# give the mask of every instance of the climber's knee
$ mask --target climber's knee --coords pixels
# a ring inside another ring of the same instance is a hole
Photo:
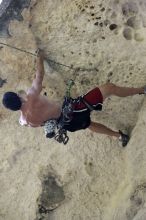
[[[112,83],[106,83],[106,84],[99,86],[99,88],[102,94],[103,97],[103,101],[104,100],[111,95],[115,93],[114,92],[116,87],[116,85]]]

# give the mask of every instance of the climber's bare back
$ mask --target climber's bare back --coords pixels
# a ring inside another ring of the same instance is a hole
[[[44,122],[51,118],[57,118],[60,116],[61,112],[61,107],[58,102],[47,100],[49,99],[45,96],[35,94],[34,92],[32,93],[31,89],[27,92],[26,97],[26,101],[21,111],[22,115],[21,117],[27,122],[27,124],[33,127],[41,126]]]

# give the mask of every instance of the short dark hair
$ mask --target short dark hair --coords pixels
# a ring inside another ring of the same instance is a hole
[[[22,103],[20,98],[16,93],[12,92],[6,92],[3,96],[2,102],[5,107],[11,110],[15,111],[20,110]]]

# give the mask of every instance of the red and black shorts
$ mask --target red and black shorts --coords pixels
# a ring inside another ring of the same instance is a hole
[[[90,125],[91,121],[90,116],[91,109],[88,108],[86,104],[82,101],[84,99],[94,110],[101,111],[102,109],[103,97],[101,92],[99,88],[97,87],[92,90],[90,90],[87,94],[77,97],[79,98],[73,99],[73,107],[74,109],[73,114],[73,118],[71,122],[67,125],[65,125],[65,129],[72,132],[82,129],[86,129]]]

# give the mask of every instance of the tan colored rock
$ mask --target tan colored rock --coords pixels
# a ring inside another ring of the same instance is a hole
[[[29,128],[21,127],[18,122],[19,113],[8,112],[1,104],[0,115],[1,122],[0,127],[1,153],[0,162],[0,220],[37,220],[42,217],[46,220],[130,220],[143,220],[145,215],[145,172],[146,166],[145,162],[146,104],[143,95],[123,98],[115,97],[108,98],[103,107],[103,111],[99,113],[93,112],[92,119],[116,130],[120,129],[130,133],[132,139],[124,150],[116,139],[103,135],[92,133],[88,130],[73,133],[69,133],[70,142],[65,146],[52,140],[46,139],[42,128]],[[22,13],[24,20],[20,22],[12,20],[9,27],[12,38],[0,40],[6,43],[33,53],[40,47],[45,51],[47,58],[45,65],[46,72],[43,84],[44,87],[42,93],[47,92],[48,97],[62,100],[65,92],[65,82],[69,79],[75,77],[74,71],[50,61],[50,59],[58,63],[83,68],[77,72],[73,95],[76,96],[87,91],[93,87],[109,81],[121,86],[131,86],[136,87],[143,86],[146,82],[146,60],[146,41],[127,40],[122,36],[128,17],[122,13],[123,1],[102,2],[93,0],[89,2],[81,0],[77,1],[65,0],[39,1],[32,1],[30,9],[24,9]],[[27,89],[31,84],[35,71],[35,57],[8,47],[3,47],[0,51],[0,78],[7,79],[7,83],[0,87],[0,99],[4,92],[10,90],[17,91],[21,89]],[[138,14],[145,8],[133,0],[131,13]],[[40,214],[39,203],[44,198],[49,190],[48,202],[46,199],[44,205],[49,204]],[[109,29],[109,25],[115,23],[121,28],[116,34]],[[46,178],[49,183],[48,188],[42,187]],[[146,31],[144,27],[138,31],[144,34]],[[110,17],[115,10],[117,16]],[[55,198],[55,189],[58,193]],[[108,24],[103,21],[110,20]],[[55,188],[49,187],[51,183]],[[96,21],[100,23],[95,25]]]

